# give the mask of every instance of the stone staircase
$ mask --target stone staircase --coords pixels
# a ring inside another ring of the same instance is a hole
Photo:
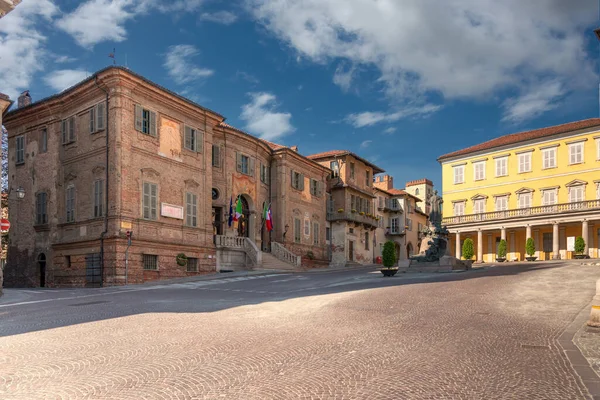
[[[272,253],[266,253],[261,251],[253,241],[245,237],[234,237],[219,235],[215,237],[215,242],[217,249],[217,257],[222,257],[218,260],[218,265],[223,265],[225,251],[236,252],[238,258],[233,262],[226,262],[226,266],[220,268],[225,271],[231,271],[246,270],[250,268],[256,270],[285,270],[294,271],[301,270],[301,257],[294,254],[285,248],[282,244],[275,242],[271,242]],[[241,252],[242,259],[238,259]]]
[[[280,260],[273,256],[272,254],[263,252],[262,255],[262,266],[256,266],[252,269],[257,270],[275,270],[298,271],[300,268]]]

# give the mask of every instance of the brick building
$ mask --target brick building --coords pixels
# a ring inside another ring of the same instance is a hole
[[[224,117],[121,67],[109,67],[61,93],[31,104],[29,93],[24,93],[17,109],[6,115],[5,124],[9,133],[9,185],[23,187],[26,196],[19,200],[9,198],[10,214],[20,223],[12,228],[5,274],[7,285],[42,286],[85,286],[139,283],[150,280],[185,276],[248,265],[263,266],[284,262],[297,266],[302,262],[326,261],[326,203],[325,182],[330,170],[297,153],[297,149],[266,142],[224,123]],[[244,217],[230,226],[228,222],[229,206],[239,195]],[[269,233],[264,228],[262,213],[264,203],[271,205],[275,229]],[[182,252],[187,258],[187,263],[177,258]],[[129,249],[127,232],[133,232]]]
[[[20,3],[21,3],[21,0],[0,0],[0,18],[4,17],[4,16],[10,12]]]

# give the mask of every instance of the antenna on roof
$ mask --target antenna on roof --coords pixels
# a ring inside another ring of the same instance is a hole
[[[113,59],[113,65],[116,65],[116,50],[117,49],[113,48],[113,52],[111,53],[109,53],[108,57]]]

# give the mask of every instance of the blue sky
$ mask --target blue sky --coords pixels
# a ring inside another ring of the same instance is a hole
[[[448,4],[435,0],[162,0],[99,0],[77,1],[26,0],[0,21],[0,90],[14,98],[28,88],[35,100],[56,93],[113,62],[107,55],[116,49],[116,62],[227,117],[228,123],[269,140],[287,145],[297,145],[303,155],[334,149],[352,150],[377,164],[395,177],[396,187],[403,187],[405,181],[428,177],[439,187],[441,178],[437,156],[504,134],[598,116],[598,43],[591,31],[598,23],[598,4],[592,0],[549,0],[527,4],[519,0],[454,0]]]

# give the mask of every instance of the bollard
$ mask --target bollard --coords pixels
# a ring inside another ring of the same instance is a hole
[[[596,294],[592,301],[592,306],[590,314],[590,318],[586,325],[593,327],[600,327],[600,279],[598,279],[596,283]]]

